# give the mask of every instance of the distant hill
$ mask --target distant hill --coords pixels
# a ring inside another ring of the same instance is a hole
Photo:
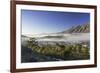
[[[62,32],[60,33],[89,33],[90,31],[90,25],[88,24],[84,24],[86,25],[82,25],[74,26],[70,28],[69,29]]]
[[[20,36],[22,37],[26,37],[28,36],[22,35]]]

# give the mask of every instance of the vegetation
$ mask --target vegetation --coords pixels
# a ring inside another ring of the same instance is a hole
[[[63,38],[63,36],[46,36],[43,38]]]
[[[47,56],[58,58],[62,59],[63,60],[76,60],[89,59],[90,55],[89,57],[89,49],[86,45],[82,44],[71,44],[69,45],[68,43],[68,45],[56,43],[55,45],[48,44],[44,45],[39,45],[38,41],[37,43],[34,39],[30,41],[29,40],[26,46],[27,48],[31,48],[33,52],[35,52],[42,55]]]

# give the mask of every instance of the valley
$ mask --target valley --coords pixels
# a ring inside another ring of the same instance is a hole
[[[88,23],[87,25],[81,26],[76,26],[67,30],[68,31],[65,31],[54,33],[37,34],[31,35],[22,35],[21,38],[22,42],[21,40],[21,47],[23,51],[21,52],[22,58],[22,62],[26,62],[24,63],[31,62],[38,62],[53,61],[63,61],[67,60],[65,61],[74,60],[85,60],[90,58],[89,52],[90,48],[90,39],[89,28]],[[27,52],[25,54],[24,51],[25,51]],[[29,51],[26,50],[31,50]]]

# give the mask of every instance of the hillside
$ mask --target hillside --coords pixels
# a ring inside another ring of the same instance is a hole
[[[82,25],[74,26],[70,28],[69,29],[62,32],[60,33],[89,33],[90,31],[90,25],[88,24],[84,24],[86,25]]]

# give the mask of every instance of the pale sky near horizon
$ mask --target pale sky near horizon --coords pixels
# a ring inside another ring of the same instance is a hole
[[[79,25],[83,25],[89,23],[90,21],[90,14],[88,13],[70,12],[61,12],[51,11],[47,11],[31,10],[21,10],[21,20],[22,30],[22,34],[35,34],[50,33],[54,33],[63,31],[68,29],[72,27],[73,26]]]

